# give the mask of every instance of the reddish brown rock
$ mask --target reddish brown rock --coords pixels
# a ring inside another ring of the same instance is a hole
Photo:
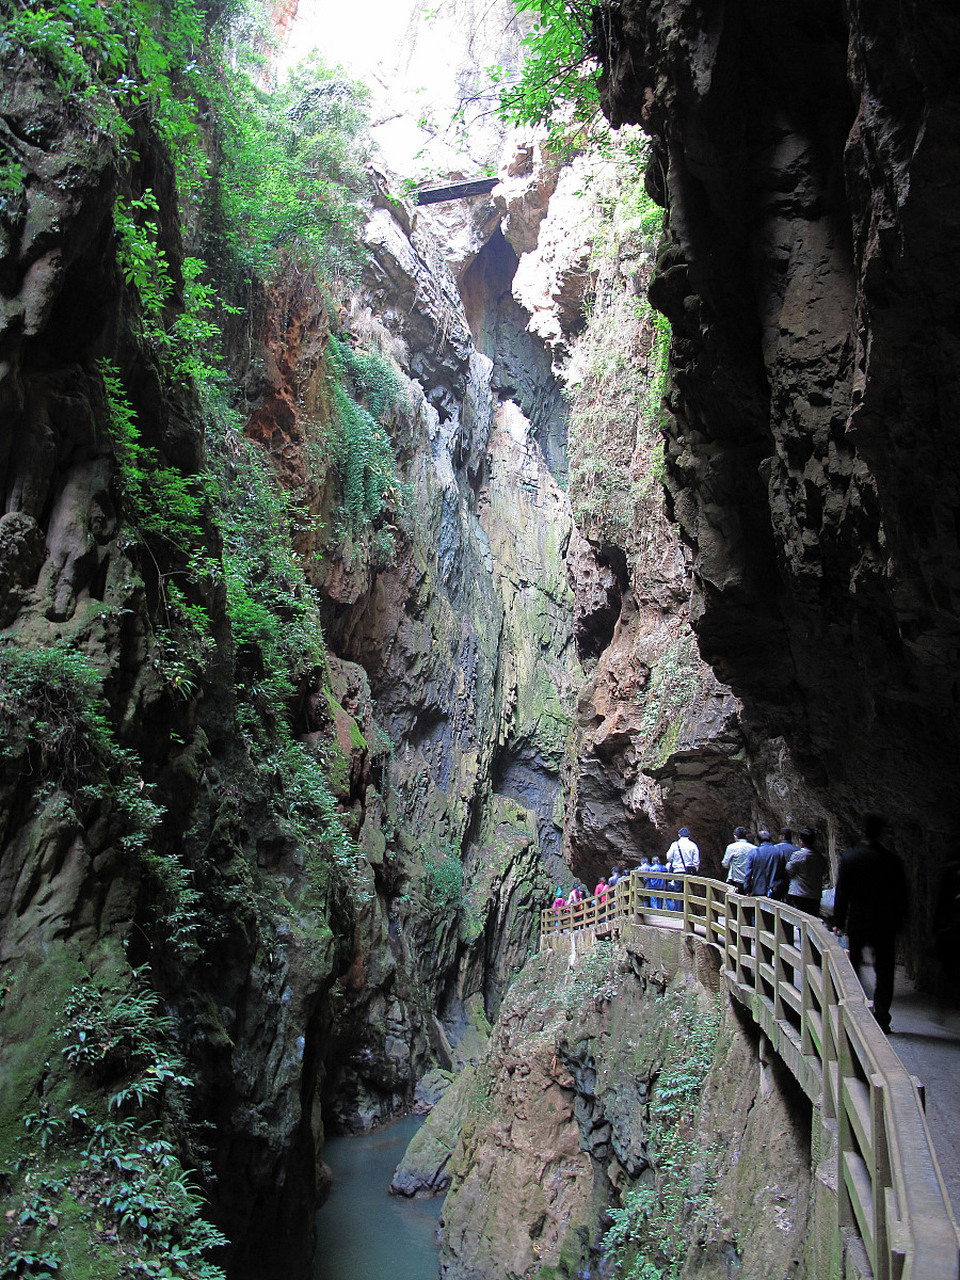
[[[442,1276],[447,1280],[602,1273],[607,1210],[621,1203],[629,1189],[680,1182],[688,1189],[676,1196],[676,1218],[663,1226],[681,1245],[685,1277],[716,1276],[717,1258],[735,1259],[746,1276],[789,1275],[803,1251],[809,1212],[809,1106],[789,1079],[760,1080],[753,1037],[727,1003],[717,1026],[716,975],[674,935],[641,927],[619,947],[584,952],[573,966],[566,955],[551,952],[530,961],[508,995],[487,1054],[474,1073],[452,1086],[450,1103],[428,1116],[405,1174],[427,1183],[440,1163],[452,1181],[443,1209]],[[658,1086],[679,1065],[688,1082],[700,1070],[703,1082],[682,1119],[682,1161],[663,1171],[658,1166],[667,1130],[657,1125]],[[710,1046],[696,1067],[692,1040],[703,1037]],[[450,1123],[462,1125],[461,1139],[450,1157]]]

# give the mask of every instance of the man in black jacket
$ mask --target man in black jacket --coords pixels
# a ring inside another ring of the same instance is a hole
[[[874,1016],[884,1032],[889,1030],[894,981],[896,935],[902,928],[908,914],[908,888],[903,863],[897,854],[879,843],[885,822],[880,814],[871,811],[862,817],[863,841],[843,853],[837,878],[833,924],[835,931],[848,933],[850,959],[859,976],[863,963],[863,949],[869,946],[873,949],[876,978],[873,1005]]]
[[[744,879],[744,893],[748,895],[773,898],[781,900],[785,897],[788,881],[786,873],[786,858],[779,846],[772,843],[770,833],[762,829],[758,834],[759,845],[748,857]]]

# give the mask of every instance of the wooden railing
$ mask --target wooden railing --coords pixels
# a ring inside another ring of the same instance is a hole
[[[957,1280],[960,1275],[960,1238],[931,1140],[917,1083],[907,1072],[874,1019],[846,952],[820,921],[781,902],[738,895],[722,883],[698,875],[672,881],[661,872],[632,872],[602,903],[595,899],[557,913],[549,908],[542,913],[541,946],[558,946],[563,935],[591,928],[595,936],[627,922],[681,925],[684,932],[701,938],[718,952],[727,989],[749,1010],[819,1112],[822,1124],[835,1127],[838,1150],[838,1204],[840,1228],[853,1228],[863,1242],[875,1280]]]

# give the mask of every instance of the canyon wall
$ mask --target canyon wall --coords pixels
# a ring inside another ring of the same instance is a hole
[[[116,1179],[154,1179],[150,1214],[187,1215],[194,1244],[202,1238],[201,1203],[165,1186],[188,1167],[210,1195],[212,1216],[230,1237],[232,1274],[257,1275],[276,1263],[296,1272],[309,1266],[318,1150],[323,1131],[318,1094],[333,980],[346,968],[353,910],[348,889],[363,897],[355,857],[337,841],[321,777],[297,759],[289,725],[272,720],[271,680],[282,689],[301,672],[270,670],[265,648],[231,627],[227,605],[225,529],[214,510],[213,490],[235,486],[259,523],[246,559],[278,590],[286,626],[299,635],[310,608],[273,560],[276,515],[235,431],[202,410],[195,387],[171,374],[145,330],[143,311],[119,260],[116,208],[153,193],[156,234],[177,290],[170,321],[183,303],[183,244],[170,156],[145,118],[137,119],[133,173],[35,57],[4,47],[2,139],[19,183],[2,201],[0,354],[0,550],[3,736],[0,775],[0,969],[3,975],[0,1124],[12,1174],[4,1176],[9,1246],[22,1248],[36,1218],[20,1219],[36,1160],[56,1186],[48,1215],[64,1201],[77,1207],[58,1227],[79,1266],[111,1268],[117,1235],[97,1236],[81,1218],[79,1204],[109,1220]],[[126,1248],[149,1255],[165,1229],[151,1216],[149,1231],[126,1236]],[[144,1154],[144,1144],[161,1133],[173,1140],[161,1168]],[[43,1144],[32,1141],[31,1122],[44,1126]]]
[[[572,635],[572,598],[563,563],[572,528],[567,501],[543,460],[530,422],[515,399],[507,399],[500,371],[510,345],[504,330],[490,357],[476,346],[455,281],[431,232],[399,201],[380,199],[367,226],[370,262],[340,331],[347,342],[392,352],[405,401],[390,429],[404,498],[373,532],[344,531],[337,515],[341,484],[335,470],[311,471],[309,443],[328,371],[311,322],[293,325],[283,367],[272,363],[270,381],[257,384],[250,429],[277,456],[291,490],[311,496],[315,525],[300,543],[319,597],[329,651],[356,673],[353,706],[377,725],[389,749],[380,779],[361,772],[354,795],[361,848],[375,852],[373,913],[362,913],[336,1031],[337,1042],[352,1046],[327,1090],[338,1123],[365,1124],[384,1119],[405,1104],[430,1055],[461,1066],[461,1041],[478,1046],[477,1025],[496,1015],[500,993],[535,941],[537,914],[562,866],[562,782],[580,673]],[[472,296],[477,308],[496,307],[498,284],[477,273]],[[446,898],[439,894],[438,868],[458,881]],[[551,411],[531,389],[526,405],[545,419]],[[384,1054],[405,1058],[399,1075]],[[374,551],[371,539],[385,539],[387,552]]]
[[[409,1107],[417,1081],[431,1065],[460,1066],[480,1055],[505,987],[525,960],[561,862],[564,780],[579,672],[564,555],[573,531],[568,504],[534,437],[563,438],[549,376],[524,377],[525,356],[538,341],[512,328],[508,278],[475,271],[470,294],[477,339],[437,242],[401,202],[378,193],[368,222],[369,268],[340,311],[298,270],[243,292],[244,315],[225,319],[229,376],[241,390],[241,412],[172,375],[123,260],[118,205],[149,211],[137,245],[166,261],[175,292],[163,321],[172,326],[185,297],[184,247],[171,160],[146,119],[139,120],[133,166],[64,101],[64,90],[29,53],[4,51],[3,146],[16,157],[17,190],[2,198],[3,326],[0,331],[2,671],[0,970],[3,976],[0,1125],[8,1149],[42,1122],[44,1166],[53,1171],[95,1132],[107,1158],[143,1162],[136,1135],[162,1123],[209,1198],[211,1216],[231,1241],[220,1256],[232,1278],[308,1270],[325,1127],[367,1127]],[[345,517],[345,480],[334,437],[332,331],[343,353],[378,352],[400,388],[395,407],[382,412],[396,472],[377,521],[357,526]],[[56,1192],[108,1216],[110,1179],[70,1173]],[[76,1218],[64,1237],[79,1257],[114,1248]],[[3,1191],[18,1224],[32,1174],[26,1165]],[[26,1248],[34,1229],[29,1215],[8,1242]],[[89,1018],[113,1036],[87,1048]],[[328,649],[314,647],[322,619]]]
[[[504,1275],[550,1278],[603,1273],[613,1247],[624,1262],[636,1255],[687,1278],[731,1273],[757,1277],[801,1272],[811,1243],[809,1108],[784,1068],[758,1064],[756,1031],[719,992],[719,979],[709,953],[671,933],[638,926],[618,944],[603,943],[579,956],[572,966],[567,955],[549,951],[529,962],[504,1003],[487,1055],[457,1082],[415,1139],[395,1177],[395,1188],[411,1195],[419,1188],[449,1187],[443,1210],[442,1275],[449,1280],[481,1280]],[[602,1240],[611,1227],[618,1240]]]
[[[650,297],[672,322],[670,409],[665,428],[669,512],[679,525],[693,581],[692,619],[704,657],[741,700],[757,790],[781,809],[812,813],[834,847],[853,840],[858,810],[874,806],[889,815],[893,841],[909,859],[916,893],[915,938],[922,934],[938,865],[955,842],[955,801],[943,785],[957,765],[956,611],[951,600],[958,588],[956,347],[957,181],[957,17],[933,2],[908,6],[824,3],[794,11],[745,2],[726,7],[630,2],[611,10],[596,32],[603,67],[602,98],[612,123],[640,123],[654,143],[647,187],[669,214]]]
[[[157,238],[174,282],[164,324],[184,310],[184,232],[169,152],[140,114],[126,159],[29,52],[5,47],[1,148],[18,176],[0,194],[0,622],[4,732],[0,779],[0,1134],[14,1151],[28,1117],[74,1151],[109,1121],[107,1099],[149,1081],[143,1124],[168,1123],[232,1245],[221,1254],[232,1279],[308,1272],[325,1127],[365,1128],[404,1110],[428,1067],[465,1069],[446,1107],[467,1127],[443,1142],[453,1186],[444,1265],[451,1277],[487,1274],[502,1234],[519,1269],[587,1266],[597,1256],[608,1204],[654,1167],[644,1143],[671,1028],[660,1015],[694,987],[685,960],[628,949],[606,969],[566,975],[535,958],[514,987],[554,884],[664,847],[681,820],[693,826],[712,870],[734,821],[808,820],[841,847],[864,804],[887,810],[917,888],[916,934],[955,820],[941,781],[956,766],[956,249],[956,21],[936,7],[820,3],[799,15],[744,1],[725,7],[627,0],[599,33],[608,114],[652,135],[648,187],[669,212],[649,293],[672,323],[669,413],[662,425],[644,387],[655,370],[656,324],[642,307],[657,238],[626,205],[597,258],[582,170],[561,171],[528,140],[508,156],[499,191],[441,212],[418,211],[377,184],[368,213],[366,264],[349,297],[333,301],[297,269],[243,291],[244,315],[226,319],[228,380],[239,390],[240,413],[168,372],[121,261],[117,211],[153,193]],[[375,356],[397,394],[377,412],[393,468],[375,517],[351,521],[335,403],[336,363]],[[726,1013],[717,1071],[744,1081],[726,1130],[717,1075],[694,1122],[754,1149],[755,1119],[783,1105],[750,1092],[749,1035]],[[745,1255],[741,1174],[703,1156],[719,1188],[701,1230],[705,1259]],[[600,405],[592,457],[570,450],[559,373]],[[625,341],[601,369],[582,312],[587,299]],[[776,1266],[795,1258],[806,1193],[792,1180]],[[109,1023],[149,1008],[150,1038],[129,1021],[91,1060],[86,1019]],[[591,178],[600,206],[624,185],[617,169]],[[16,1219],[27,1184],[3,1184]],[[189,508],[189,536],[170,518]],[[69,1241],[91,1246],[77,1221]]]
[[[592,883],[614,863],[663,853],[681,825],[692,828],[701,848],[704,870],[719,871],[719,856],[734,825],[761,817],[738,720],[739,702],[701,659],[690,627],[688,578],[678,536],[665,511],[662,486],[661,390],[666,339],[646,298],[663,217],[643,191],[644,143],[637,130],[624,130],[603,153],[580,156],[561,172],[535,248],[521,259],[514,290],[532,314],[531,326],[546,333],[570,406],[569,485],[577,531],[567,563],[575,594],[577,643],[587,676],[578,698],[579,749],[571,780],[570,863]]]

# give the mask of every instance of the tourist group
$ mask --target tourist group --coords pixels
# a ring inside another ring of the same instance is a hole
[[[823,895],[830,867],[810,828],[797,830],[798,844],[792,840],[793,828],[781,827],[776,843],[767,829],[758,830],[756,844],[747,838],[747,828],[737,825],[721,860],[728,886],[739,895],[776,899],[818,918],[824,915],[836,934],[848,936],[851,961],[859,975],[867,948],[871,951],[876,978],[873,1010],[879,1024],[889,1030],[895,956],[895,939],[906,920],[909,891],[901,858],[881,843],[884,821],[878,813],[866,813],[861,820],[862,840],[841,855],[835,894]],[[642,910],[681,911],[683,877],[700,870],[700,849],[683,826],[661,861],[659,856],[642,857],[635,869],[641,877]],[[628,882],[630,873],[615,865],[609,877],[600,877],[593,894],[593,918],[600,923],[610,918],[618,884]],[[559,886],[552,906],[558,930],[564,908],[588,904],[588,893],[578,880],[566,897]]]

